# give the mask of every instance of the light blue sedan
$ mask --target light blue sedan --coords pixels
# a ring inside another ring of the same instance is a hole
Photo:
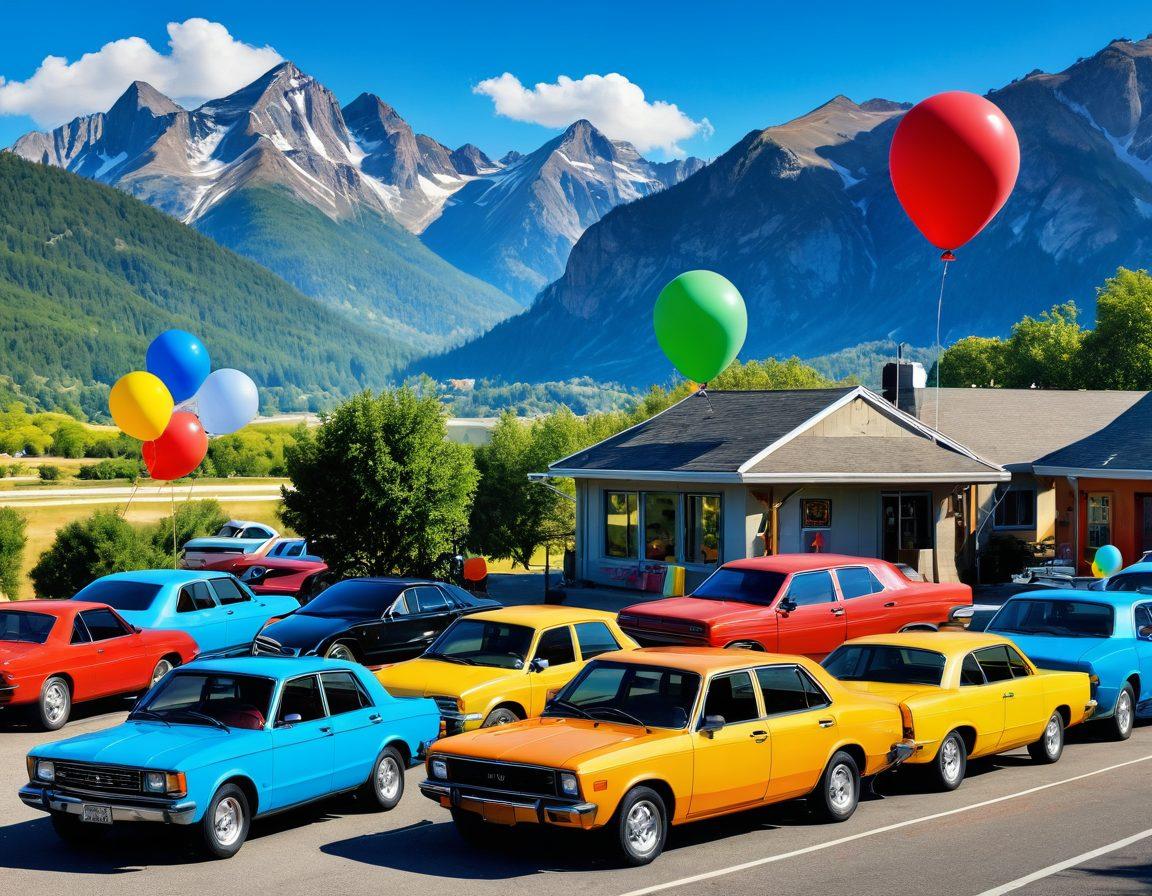
[[[122,725],[33,748],[27,758],[29,781],[19,792],[24,804],[49,813],[55,830],[64,840],[89,843],[102,826],[123,822],[157,822],[195,827],[205,852],[218,859],[233,856],[245,842],[252,819],[338,794],[354,793],[369,806],[386,812],[398,804],[404,792],[404,773],[438,734],[441,716],[430,698],[393,698],[367,669],[356,664],[320,659],[247,657],[197,662],[174,670],[152,688]]]
[[[182,630],[196,640],[202,656],[215,656],[248,652],[256,635],[271,618],[287,615],[300,608],[299,602],[292,596],[256,595],[229,573],[209,571],[175,570],[145,570],[108,575],[95,580],[77,593],[72,599],[100,602],[112,606],[128,622],[141,628]]]

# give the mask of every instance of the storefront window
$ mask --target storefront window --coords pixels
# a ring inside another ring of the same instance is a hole
[[[1111,543],[1111,495],[1107,493],[1092,493],[1088,495],[1087,514],[1087,545],[1091,548],[1098,548]]]
[[[639,527],[638,496],[637,492],[606,492],[605,497],[605,529],[606,537],[605,552],[608,557],[631,558],[638,558],[638,541]]]
[[[994,527],[999,528],[1033,528],[1035,524],[1036,492],[1034,489],[1005,489],[1001,486],[996,496],[998,502],[994,514]]]
[[[674,493],[644,493],[645,558],[649,560],[668,561],[675,561],[677,557],[676,545],[678,526],[679,495]]]
[[[719,559],[720,519],[720,497],[716,495],[687,495],[685,499],[686,507],[686,536],[685,562],[694,563],[715,564]]]

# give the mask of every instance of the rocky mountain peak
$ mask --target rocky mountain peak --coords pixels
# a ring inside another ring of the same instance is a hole
[[[495,162],[481,150],[473,144],[467,143],[458,148],[451,153],[451,160],[457,172],[463,175],[476,176],[497,171],[501,166]]]
[[[184,111],[184,109],[145,81],[135,80],[129,86],[108,112],[108,117],[113,117],[119,113],[129,111],[147,111],[156,116],[172,114]]]

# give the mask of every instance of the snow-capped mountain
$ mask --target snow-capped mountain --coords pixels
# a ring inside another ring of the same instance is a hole
[[[487,159],[468,172],[480,175],[448,198],[442,212],[423,233],[424,242],[456,266],[496,286],[527,304],[542,288],[562,274],[572,247],[586,230],[612,208],[674,185],[705,165],[696,158],[657,164],[647,161],[627,142],[611,140],[583,119],[526,157],[510,154],[496,164]]]

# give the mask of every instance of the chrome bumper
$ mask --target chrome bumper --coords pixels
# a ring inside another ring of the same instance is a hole
[[[920,747],[913,739],[905,739],[894,744],[887,757],[889,762],[889,767],[894,767],[899,765],[913,756]]]
[[[1088,701],[1085,705],[1085,719],[1092,718],[1095,714],[1098,707],[1097,701],[1093,699]]]
[[[0,705],[5,705],[11,703],[19,686],[17,685],[6,685],[4,686],[0,686]]]
[[[49,787],[29,782],[19,790],[20,799],[29,807],[47,812],[62,812],[81,816],[85,804],[110,807],[113,822],[142,821],[186,825],[193,823],[197,803],[188,799],[165,801],[159,800],[149,803],[124,801],[121,797],[111,798],[96,797],[86,798],[59,792]]]
[[[554,824],[586,828],[593,824],[598,808],[595,803],[566,801],[558,798],[541,797],[535,798],[524,795],[499,795],[451,784],[426,780],[420,783],[420,790],[425,796],[441,805],[451,808],[469,808],[470,803],[478,809],[491,807],[508,811],[515,821],[534,821],[540,824]]]

